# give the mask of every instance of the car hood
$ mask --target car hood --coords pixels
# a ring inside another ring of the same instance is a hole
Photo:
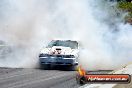
[[[78,53],[78,49],[72,49],[69,47],[58,46],[54,46],[51,48],[43,48],[41,51],[41,55],[42,53],[45,54],[50,54],[53,55],[51,54],[55,55],[53,54],[58,55],[76,55]]]

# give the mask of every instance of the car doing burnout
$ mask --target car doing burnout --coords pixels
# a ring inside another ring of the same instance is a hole
[[[78,47],[78,43],[77,41],[65,40],[52,40],[48,45],[47,47],[42,49],[39,55],[40,63],[41,67],[45,69],[50,69],[52,67],[56,66],[60,67],[64,66],[70,69],[71,70],[75,70],[78,64],[78,54],[79,52]]]

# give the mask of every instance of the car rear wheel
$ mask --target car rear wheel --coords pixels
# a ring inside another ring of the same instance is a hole
[[[77,70],[77,66],[75,65],[73,65],[69,67],[69,70],[72,71],[76,71]]]

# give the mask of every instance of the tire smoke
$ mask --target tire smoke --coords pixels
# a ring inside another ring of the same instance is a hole
[[[1,0],[0,6],[0,40],[6,41],[8,46],[12,47],[12,54],[7,56],[6,58],[0,58],[0,67],[19,67],[32,68],[37,67],[38,61],[38,56],[40,49],[48,44],[48,42],[54,39],[68,39],[75,40],[79,41],[80,45],[80,57],[79,61],[82,66],[86,69],[114,69],[118,67],[123,64],[130,62],[132,57],[132,37],[131,33],[132,26],[128,24],[123,24],[123,19],[124,13],[122,16],[118,10],[114,6],[115,3],[104,0],[27,0]]]

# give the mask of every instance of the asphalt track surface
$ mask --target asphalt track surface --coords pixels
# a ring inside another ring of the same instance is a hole
[[[29,69],[13,68],[0,68],[0,88],[78,88],[81,86],[76,83],[76,73],[78,72],[74,71],[69,71],[53,70],[47,70],[33,69]],[[110,71],[91,71],[89,73],[107,73]]]
[[[80,86],[78,85],[77,85],[75,77],[76,76],[76,72],[74,71],[68,71],[52,70],[48,70],[32,69],[17,69],[9,68],[11,69],[7,68],[0,68],[0,88],[77,88]]]

